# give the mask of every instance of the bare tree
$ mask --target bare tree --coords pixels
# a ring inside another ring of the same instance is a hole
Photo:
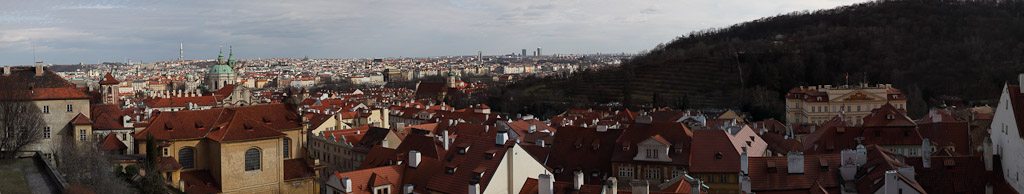
[[[54,151],[57,169],[61,172],[69,184],[74,184],[84,186],[97,193],[134,193],[134,191],[126,181],[117,175],[114,169],[113,158],[108,154],[99,150],[95,142],[79,142],[66,138],[57,144],[51,145]]]
[[[30,102],[0,102],[0,159],[6,159],[13,158],[17,152],[42,138],[41,130],[44,126],[44,121],[41,115],[41,112],[38,107]]]

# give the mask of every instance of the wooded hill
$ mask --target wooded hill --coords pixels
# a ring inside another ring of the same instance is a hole
[[[951,95],[972,102],[984,102],[998,98],[1004,82],[1016,81],[1018,73],[1024,73],[1024,1],[990,1],[910,0],[904,1],[876,1],[823,10],[788,13],[733,25],[728,27],[691,32],[667,43],[659,45],[615,69],[595,72],[583,72],[566,79],[540,79],[526,80],[510,86],[502,92],[533,97],[526,99],[542,101],[553,100],[580,103],[619,101],[630,107],[652,104],[659,107],[694,108],[739,108],[753,113],[756,118],[783,118],[783,96],[789,89],[802,85],[841,85],[847,83],[889,83],[909,94],[910,116],[924,115],[930,103],[938,105],[933,99]]]

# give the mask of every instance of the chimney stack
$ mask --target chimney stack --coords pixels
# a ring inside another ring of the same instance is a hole
[[[603,189],[605,194],[617,194],[617,179],[614,177],[609,177],[606,181],[604,186]]]
[[[581,171],[576,171],[574,172],[573,187],[574,191],[580,191],[581,188],[584,183],[584,179],[585,177],[583,172]]]
[[[344,187],[342,192],[349,193],[353,192],[352,191],[352,181],[351,179],[347,177],[343,177],[341,180],[341,183],[343,187]]]
[[[553,184],[554,184],[552,175],[546,174],[540,174],[538,180],[538,194],[553,194],[554,192]]]
[[[993,151],[992,142],[991,138],[987,137],[984,139],[983,152],[983,158],[985,166],[986,171],[992,171],[993,169]]]
[[[445,150],[449,150],[449,144],[451,143],[450,140],[447,130],[442,130],[442,135],[441,133],[443,143],[443,147]]]
[[[417,168],[421,160],[421,153],[415,150],[411,150],[409,151],[408,160],[408,166],[412,168]]]
[[[743,152],[740,157],[740,165],[742,174],[745,175],[749,174],[748,160],[749,160],[747,152]]]
[[[1019,74],[1018,78],[1019,84],[1018,86],[1024,86],[1024,73],[1020,74]],[[1019,91],[1022,93],[1024,93],[1024,90]]]
[[[634,180],[630,182],[631,189],[633,194],[649,194],[649,183],[645,180]]]
[[[405,184],[404,187],[404,192],[402,193],[408,194],[412,194],[414,193],[415,185],[411,184]]]
[[[925,168],[931,168],[931,149],[930,140],[928,139],[923,139],[923,141],[921,147],[921,155],[924,169]]]
[[[791,152],[787,154],[788,159],[787,160],[787,165],[788,173],[793,174],[800,174],[804,173],[804,157],[802,152]]]
[[[10,66],[4,66],[3,69],[3,76],[8,76],[12,73],[11,72]]]
[[[469,186],[468,187],[468,194],[481,194],[480,190],[479,183],[475,182],[470,182]]]
[[[505,145],[505,144],[509,139],[507,133],[497,133],[496,138],[496,145]]]
[[[897,178],[898,173],[897,170],[890,170],[885,172],[884,179],[883,192],[881,193],[898,193],[899,185]]]
[[[43,70],[43,62],[36,62],[35,65],[35,76],[42,76],[44,71]]]

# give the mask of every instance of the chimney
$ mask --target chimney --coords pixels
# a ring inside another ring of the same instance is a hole
[[[914,169],[915,168],[911,166],[909,167],[899,167],[897,170],[899,174],[912,181],[916,181],[916,176]]]
[[[480,190],[479,183],[475,182],[470,182],[469,186],[468,187],[468,194],[481,194]]]
[[[449,150],[449,144],[451,143],[450,140],[447,130],[442,130],[442,135],[441,133],[443,143],[443,147],[445,150]]]
[[[930,140],[928,139],[923,139],[923,141],[921,147],[921,155],[924,169],[925,168],[931,168],[931,149]]]
[[[43,62],[36,62],[35,65],[35,76],[42,76],[44,71],[43,70]]]
[[[701,190],[701,189],[703,185],[703,181],[699,179],[691,179],[694,180],[690,182],[691,184],[691,189],[690,193],[693,194],[698,194],[702,193]],[[688,177],[689,177],[689,175],[685,175]]]
[[[746,175],[742,175],[741,177],[740,175],[740,185],[742,193],[752,193],[750,177]]]
[[[11,72],[10,66],[4,66],[3,69],[3,76],[8,76],[12,73]]]
[[[865,164],[867,159],[866,156],[867,153],[866,148],[863,147],[863,145],[858,145],[857,148],[856,152],[857,154],[856,163],[858,167],[862,166]]]
[[[899,184],[897,178],[898,171],[894,170],[890,170],[885,172],[884,179],[883,192],[881,193],[898,193],[899,188],[898,190]]]
[[[509,139],[507,133],[497,133],[496,138],[496,145],[505,145],[505,144]]]
[[[574,172],[573,187],[574,191],[580,191],[581,188],[584,183],[584,179],[585,177],[583,172],[581,171],[576,171]]]
[[[787,154],[788,159],[787,160],[787,165],[788,173],[793,174],[800,174],[804,173],[804,157],[802,152],[791,152]]]
[[[992,184],[990,183],[989,183],[985,185],[985,194],[993,194],[994,192],[994,188]]]
[[[604,186],[603,189],[605,194],[617,194],[617,179],[614,177],[609,177],[606,181]]]
[[[651,124],[652,120],[653,120],[651,116],[647,115],[642,115],[637,117],[635,122],[637,123],[644,124]]]
[[[535,143],[535,145],[539,146],[540,147],[545,147],[545,141],[542,139],[537,139]]]
[[[1020,74],[1019,74],[1018,78],[1019,84],[1018,86],[1024,86],[1024,73]],[[1024,90],[1019,91],[1022,93],[1024,93]]]
[[[857,159],[857,152],[854,150],[850,150],[848,149],[841,152],[841,165],[839,169],[842,179],[840,180],[853,180],[858,169],[858,165],[855,163]]]
[[[983,152],[983,158],[985,165],[986,172],[987,171],[992,171],[993,169],[993,151],[992,142],[991,138],[987,137],[984,139]]]
[[[597,132],[606,132],[608,130],[608,126],[606,125],[598,125],[596,129]]]
[[[411,184],[405,184],[404,187],[404,192],[402,193],[408,194],[412,194],[414,193],[415,185]]]
[[[187,186],[184,181],[185,180],[179,180],[179,184],[180,190],[181,192],[185,192],[185,189]]]
[[[749,173],[748,168],[749,170],[748,164],[748,160],[749,160],[747,152],[743,152],[740,157],[740,163],[741,171],[743,175],[747,175]]]
[[[343,177],[341,180],[341,183],[344,188],[341,188],[344,190],[341,192],[350,193],[352,192],[352,181],[351,179],[347,177]]]
[[[635,194],[649,194],[649,183],[645,180],[634,180],[630,182],[630,185],[632,189],[632,193]]]
[[[409,151],[408,160],[408,166],[412,168],[417,168],[421,160],[421,153],[417,151],[413,150],[411,150]]]
[[[552,194],[554,193],[553,182],[554,184],[552,175],[546,174],[540,174],[538,180],[538,194]]]

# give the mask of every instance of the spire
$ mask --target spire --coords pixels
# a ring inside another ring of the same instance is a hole
[[[227,60],[229,66],[235,67],[234,66],[235,62],[233,58],[233,46],[229,46],[229,56]]]
[[[224,62],[223,50],[221,45],[220,47],[220,51],[217,59],[217,64],[224,64],[225,60]]]

